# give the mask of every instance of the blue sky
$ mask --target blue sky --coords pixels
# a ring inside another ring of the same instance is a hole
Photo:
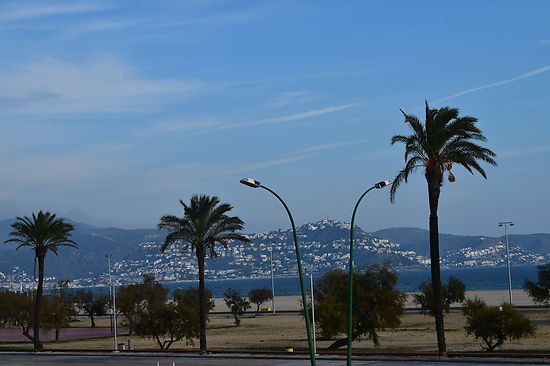
[[[234,213],[245,219],[247,232],[290,226],[280,204],[265,192],[239,185],[239,178],[251,176],[280,193],[291,207],[298,224],[326,218],[349,221],[355,201],[364,190],[377,181],[392,178],[403,165],[403,146],[390,146],[391,135],[407,133],[399,108],[422,117],[424,98],[434,107],[447,105],[460,108],[463,115],[475,116],[488,139],[486,145],[498,154],[498,168],[487,167],[488,181],[456,168],[457,182],[444,184],[440,207],[440,231],[461,234],[500,234],[497,221],[513,220],[515,233],[549,232],[550,196],[548,192],[550,147],[550,1],[377,2],[373,1],[94,1],[38,2],[3,1],[0,5],[0,169],[0,219],[47,209],[83,222],[132,228],[154,226],[163,213],[180,213],[178,199],[188,200],[194,192],[215,195],[235,206]],[[397,226],[427,227],[427,197],[424,176],[419,172],[400,191],[395,204],[390,204],[387,191],[372,191],[362,205],[356,222],[368,231]]]

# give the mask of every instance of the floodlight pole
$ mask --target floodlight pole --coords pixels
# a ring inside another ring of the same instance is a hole
[[[272,298],[272,312],[274,315],[276,311],[275,308],[275,293],[274,280],[273,261],[273,248],[271,247],[269,248],[270,256],[270,260],[271,278]]]
[[[315,309],[314,292],[314,288],[313,275],[311,274],[309,275],[310,279],[310,283],[311,301],[311,309],[312,325],[313,341],[314,351],[316,355],[317,353],[316,335],[315,320]]]
[[[509,302],[511,306],[512,304],[512,293],[511,272],[510,259],[509,248],[509,244],[508,240],[507,227],[510,226],[514,226],[513,222],[507,221],[509,222],[500,222],[498,223],[499,227],[505,226],[504,227],[505,233],[506,255],[507,260],[508,282]]]
[[[351,220],[350,235],[350,246],[349,263],[348,286],[348,313],[347,336],[347,365],[350,366],[352,363],[352,345],[353,317],[352,319],[353,309],[352,299],[353,297],[353,255],[354,233],[354,226],[355,218],[358,207],[360,203],[367,193],[374,189],[379,189],[384,187],[390,184],[390,181],[383,181],[376,184],[368,189],[361,195],[356,204],[353,211]]]
[[[260,184],[260,182],[249,178],[245,178],[240,181],[243,184],[253,188],[262,188],[272,194],[281,202],[287,213],[291,222],[296,255],[297,259],[301,294],[307,335],[311,366],[316,366],[315,352],[313,345],[311,327],[310,320],[308,314],[308,303],[305,291],[305,287],[303,277],[302,265],[294,220],[288,207],[282,198],[275,192],[269,188]]]
[[[112,282],[111,271],[111,260],[112,254],[107,252],[106,256],[108,259],[109,281],[110,285],[110,289],[112,293],[112,298],[113,306],[112,304],[113,324],[113,328],[114,334],[113,332],[114,351],[116,352],[118,351],[117,344],[117,326],[116,305],[116,292]]]

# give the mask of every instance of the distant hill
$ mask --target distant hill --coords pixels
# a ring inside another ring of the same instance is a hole
[[[46,275],[52,279],[70,279],[83,286],[105,283],[107,269],[106,252],[113,253],[113,274],[122,283],[137,281],[143,273],[151,273],[164,281],[176,281],[196,279],[196,259],[192,253],[175,248],[161,255],[159,248],[166,234],[156,229],[141,229],[129,230],[112,227],[102,228],[69,220],[75,227],[72,238],[79,244],[79,249],[61,248],[59,257],[49,253],[46,259]],[[291,229],[247,235],[253,241],[249,244],[231,243],[228,249],[219,248],[216,260],[207,259],[207,276],[213,279],[264,276],[269,274],[269,247],[273,248],[274,267],[279,275],[296,274],[296,262]],[[389,260],[395,268],[423,268],[429,265],[429,236],[427,230],[415,228],[391,228],[368,233],[356,226],[355,261],[357,269],[366,264]],[[349,244],[349,224],[331,220],[323,220],[313,223],[304,224],[297,229],[304,267],[306,273],[320,273],[337,268],[347,268]],[[505,263],[503,237],[473,236],[441,234],[441,264],[448,267],[500,265]],[[33,253],[26,247],[16,252],[14,243],[0,244],[0,284],[28,282],[32,280]],[[517,264],[534,264],[550,261],[550,234],[509,235],[512,261]],[[8,238],[13,220],[1,220],[0,225],[0,238],[2,242]]]
[[[403,249],[412,250],[420,254],[425,255],[429,255],[429,231],[424,229],[414,228],[390,228],[377,231],[371,234],[400,244]],[[505,242],[504,236],[497,237],[483,236],[473,236],[457,235],[440,233],[440,248],[442,253],[449,251],[454,251],[469,247],[476,249],[483,248]],[[535,233],[537,234],[517,235],[509,235],[508,237],[510,246],[518,246],[525,250],[543,255],[550,255],[550,234],[544,233]]]
[[[105,253],[111,252],[115,258],[128,259],[139,257],[144,254],[137,244],[150,239],[159,239],[161,235],[160,231],[152,229],[127,230],[112,227],[108,228],[100,228],[90,225],[67,220],[76,227],[72,234],[72,239],[79,244],[79,249],[67,248],[60,249],[60,254],[57,258],[53,253],[49,253],[46,258],[46,264],[49,273],[59,278],[73,278],[104,270],[105,264]],[[7,272],[10,267],[17,266],[32,274],[32,253],[28,247],[24,247],[15,252],[17,245],[13,243],[2,243],[10,236],[12,220],[2,220],[0,224],[0,272]]]

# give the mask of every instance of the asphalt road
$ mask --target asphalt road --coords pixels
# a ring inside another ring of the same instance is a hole
[[[190,355],[150,354],[123,355],[119,354],[100,355],[92,354],[55,354],[9,353],[0,353],[0,366],[34,366],[73,365],[77,366],[100,365],[133,366],[189,366],[193,365],[202,366],[222,365],[227,366],[305,366],[310,365],[309,359],[305,358],[238,356],[209,356],[203,357]],[[446,360],[442,361],[436,360],[378,359],[356,359],[352,364],[356,366],[402,366],[409,365],[413,366],[428,365],[455,366],[474,365],[485,366],[492,365],[496,366],[503,365],[550,365],[550,361],[535,360],[531,361],[519,360],[500,361],[496,360]],[[345,365],[345,359],[320,358],[316,361],[318,366]]]

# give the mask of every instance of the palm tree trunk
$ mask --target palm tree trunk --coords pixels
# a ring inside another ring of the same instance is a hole
[[[199,332],[200,354],[204,354],[207,353],[206,344],[206,322],[205,283],[204,267],[205,253],[206,253],[204,248],[198,247],[196,253],[198,261],[199,275]]]
[[[40,339],[40,319],[41,299],[43,292],[44,268],[44,256],[38,255],[38,284],[35,299],[34,315],[33,324],[34,350],[36,352],[43,351],[43,345]]]
[[[426,179],[428,184],[429,206],[430,210],[429,223],[430,251],[432,286],[433,294],[433,308],[435,319],[435,324],[439,356],[446,357],[447,353],[444,329],[443,303],[440,272],[439,234],[438,229],[438,204],[440,195],[441,183],[441,178],[435,174],[427,172]]]

